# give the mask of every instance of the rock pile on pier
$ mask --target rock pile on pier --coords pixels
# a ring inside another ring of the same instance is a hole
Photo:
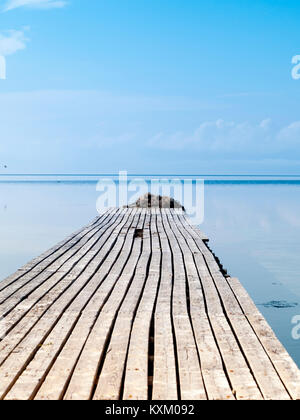
[[[141,197],[134,203],[126,207],[133,208],[162,208],[181,209],[185,211],[184,207],[182,206],[180,202],[177,201],[173,198],[166,196],[155,195],[150,193],[147,193]]]

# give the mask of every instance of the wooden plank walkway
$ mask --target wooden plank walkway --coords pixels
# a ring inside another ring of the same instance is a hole
[[[196,227],[192,226],[182,211],[167,209],[111,209],[88,225],[28,264],[0,284],[0,398],[8,400],[89,400],[195,400],[300,399],[300,372],[238,280],[224,276],[215,258],[207,246],[208,239]]]

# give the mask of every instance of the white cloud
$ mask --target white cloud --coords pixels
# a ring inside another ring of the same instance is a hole
[[[96,91],[69,91],[45,91],[0,93],[0,156],[12,172],[56,172],[94,172],[115,171],[122,167],[134,173],[138,172],[209,173],[284,173],[299,172],[300,162],[300,121],[284,123],[264,118],[259,119],[255,122],[221,119],[210,120],[206,117],[199,121],[199,116],[204,114],[204,104],[182,98],[128,95]],[[217,113],[222,114],[223,110],[218,109]]]
[[[67,3],[67,1],[63,0],[7,0],[4,6],[4,11],[7,11],[22,7],[41,9],[47,9],[60,8],[64,7]]]
[[[296,145],[300,146],[300,121],[297,121],[281,129],[278,134],[278,140],[283,144]]]
[[[198,128],[191,133],[177,132],[169,134],[161,132],[150,140],[150,144],[154,147],[159,147],[171,150],[182,150],[188,147],[196,150],[215,151],[236,151],[246,146],[248,150],[259,145],[259,140],[263,140],[264,143],[271,141],[271,129],[269,120],[264,120],[258,124],[253,124],[246,122],[241,122],[225,121],[220,119],[215,121],[209,121],[201,123]]]
[[[26,43],[28,40],[26,36],[25,35],[25,30],[11,30],[0,33],[0,56],[4,56],[11,55],[15,53],[20,50],[22,50],[26,48]]]
[[[201,123],[197,129],[190,133],[181,131],[173,132],[159,132],[148,141],[149,146],[153,148],[178,151],[189,151],[210,152],[216,154],[230,153],[232,155],[249,155],[253,154],[265,157],[282,152],[293,153],[299,154],[300,144],[300,121],[294,122],[286,126],[276,128],[270,119],[266,119],[258,123],[241,122],[225,121],[220,119],[215,121],[209,121]]]

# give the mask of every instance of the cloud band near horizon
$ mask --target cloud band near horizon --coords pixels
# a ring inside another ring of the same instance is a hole
[[[67,1],[63,0],[7,0],[4,5],[3,7],[3,11],[6,12],[19,8],[23,7],[37,9],[47,9],[62,8],[66,6],[67,5]]]

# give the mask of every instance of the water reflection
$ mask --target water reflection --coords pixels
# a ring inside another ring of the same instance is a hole
[[[211,246],[219,257],[231,275],[238,277],[244,285],[285,346],[300,366],[300,341],[294,340],[291,335],[292,326],[291,319],[300,312],[300,185],[283,185],[275,182],[271,184],[245,185],[234,184],[228,185],[206,185],[205,204],[205,223],[201,226],[211,239]],[[285,302],[285,305],[270,305],[271,302]]]

